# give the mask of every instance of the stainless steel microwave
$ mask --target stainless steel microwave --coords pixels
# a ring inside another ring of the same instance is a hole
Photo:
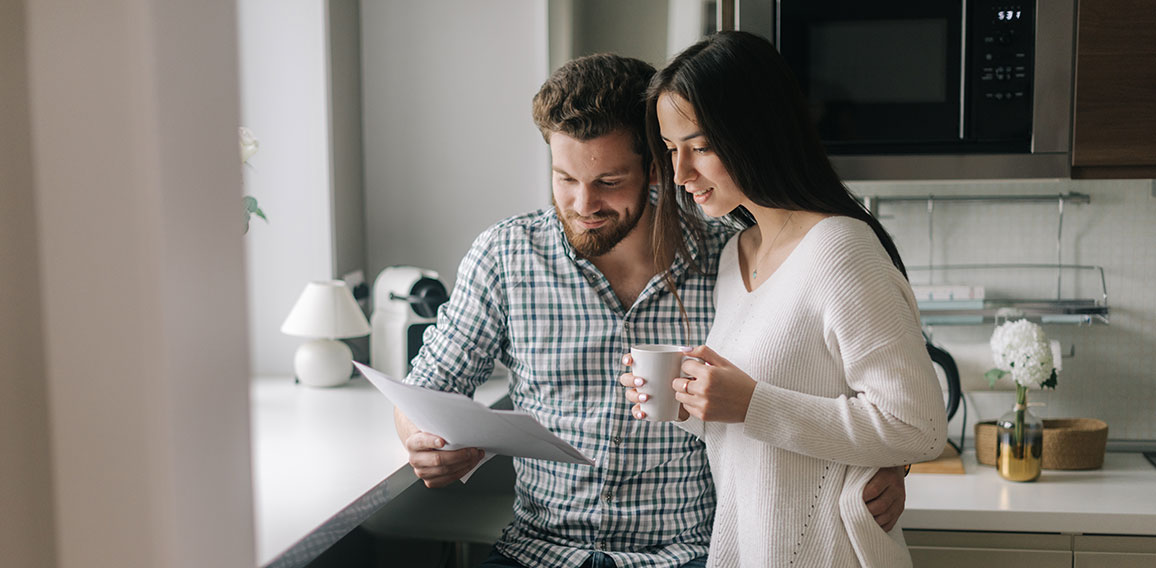
[[[755,0],[735,0],[735,27],[773,37],[809,102],[817,128],[839,173],[847,180],[1066,178],[1070,176],[1070,149],[1075,0],[776,0],[772,8]],[[767,20],[773,20],[773,30],[767,30]]]

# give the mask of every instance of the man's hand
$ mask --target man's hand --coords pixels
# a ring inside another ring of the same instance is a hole
[[[880,468],[864,488],[863,497],[869,511],[877,522],[884,530],[889,532],[895,525],[905,508],[905,493],[904,470],[903,465],[889,468]]]
[[[428,488],[444,487],[461,478],[478,464],[484,456],[484,451],[477,448],[465,448],[451,451],[441,450],[445,445],[445,440],[435,435],[420,430],[399,411],[395,410],[395,423],[398,434],[409,454],[409,462],[417,477],[423,481]]]

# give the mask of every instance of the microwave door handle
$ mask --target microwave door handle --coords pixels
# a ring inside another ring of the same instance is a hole
[[[965,137],[965,100],[967,73],[966,75],[967,41],[968,30],[967,27],[967,17],[968,13],[967,0],[962,0],[961,5],[961,34],[960,65],[959,116],[958,135],[961,142]]]

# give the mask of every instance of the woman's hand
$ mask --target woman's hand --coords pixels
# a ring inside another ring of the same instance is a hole
[[[627,401],[634,403],[631,409],[631,415],[640,420],[645,418],[646,414],[642,411],[640,403],[645,401],[648,395],[644,394],[638,392],[637,388],[645,384],[645,380],[630,373],[625,373],[619,376],[620,385],[627,387],[626,394]],[[688,412],[680,406],[679,411],[679,421],[685,421],[689,416]],[[633,359],[629,353],[622,358],[623,364],[627,366],[633,366]]]
[[[694,358],[683,361],[682,371],[686,378],[678,378],[673,381],[676,398],[690,415],[705,421],[729,423],[740,423],[744,421],[756,384],[754,379],[706,346],[698,346],[685,354]]]

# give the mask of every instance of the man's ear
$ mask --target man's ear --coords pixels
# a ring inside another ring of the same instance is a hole
[[[649,168],[649,186],[655,186],[659,184],[659,175],[657,169],[657,161],[651,160]]]

